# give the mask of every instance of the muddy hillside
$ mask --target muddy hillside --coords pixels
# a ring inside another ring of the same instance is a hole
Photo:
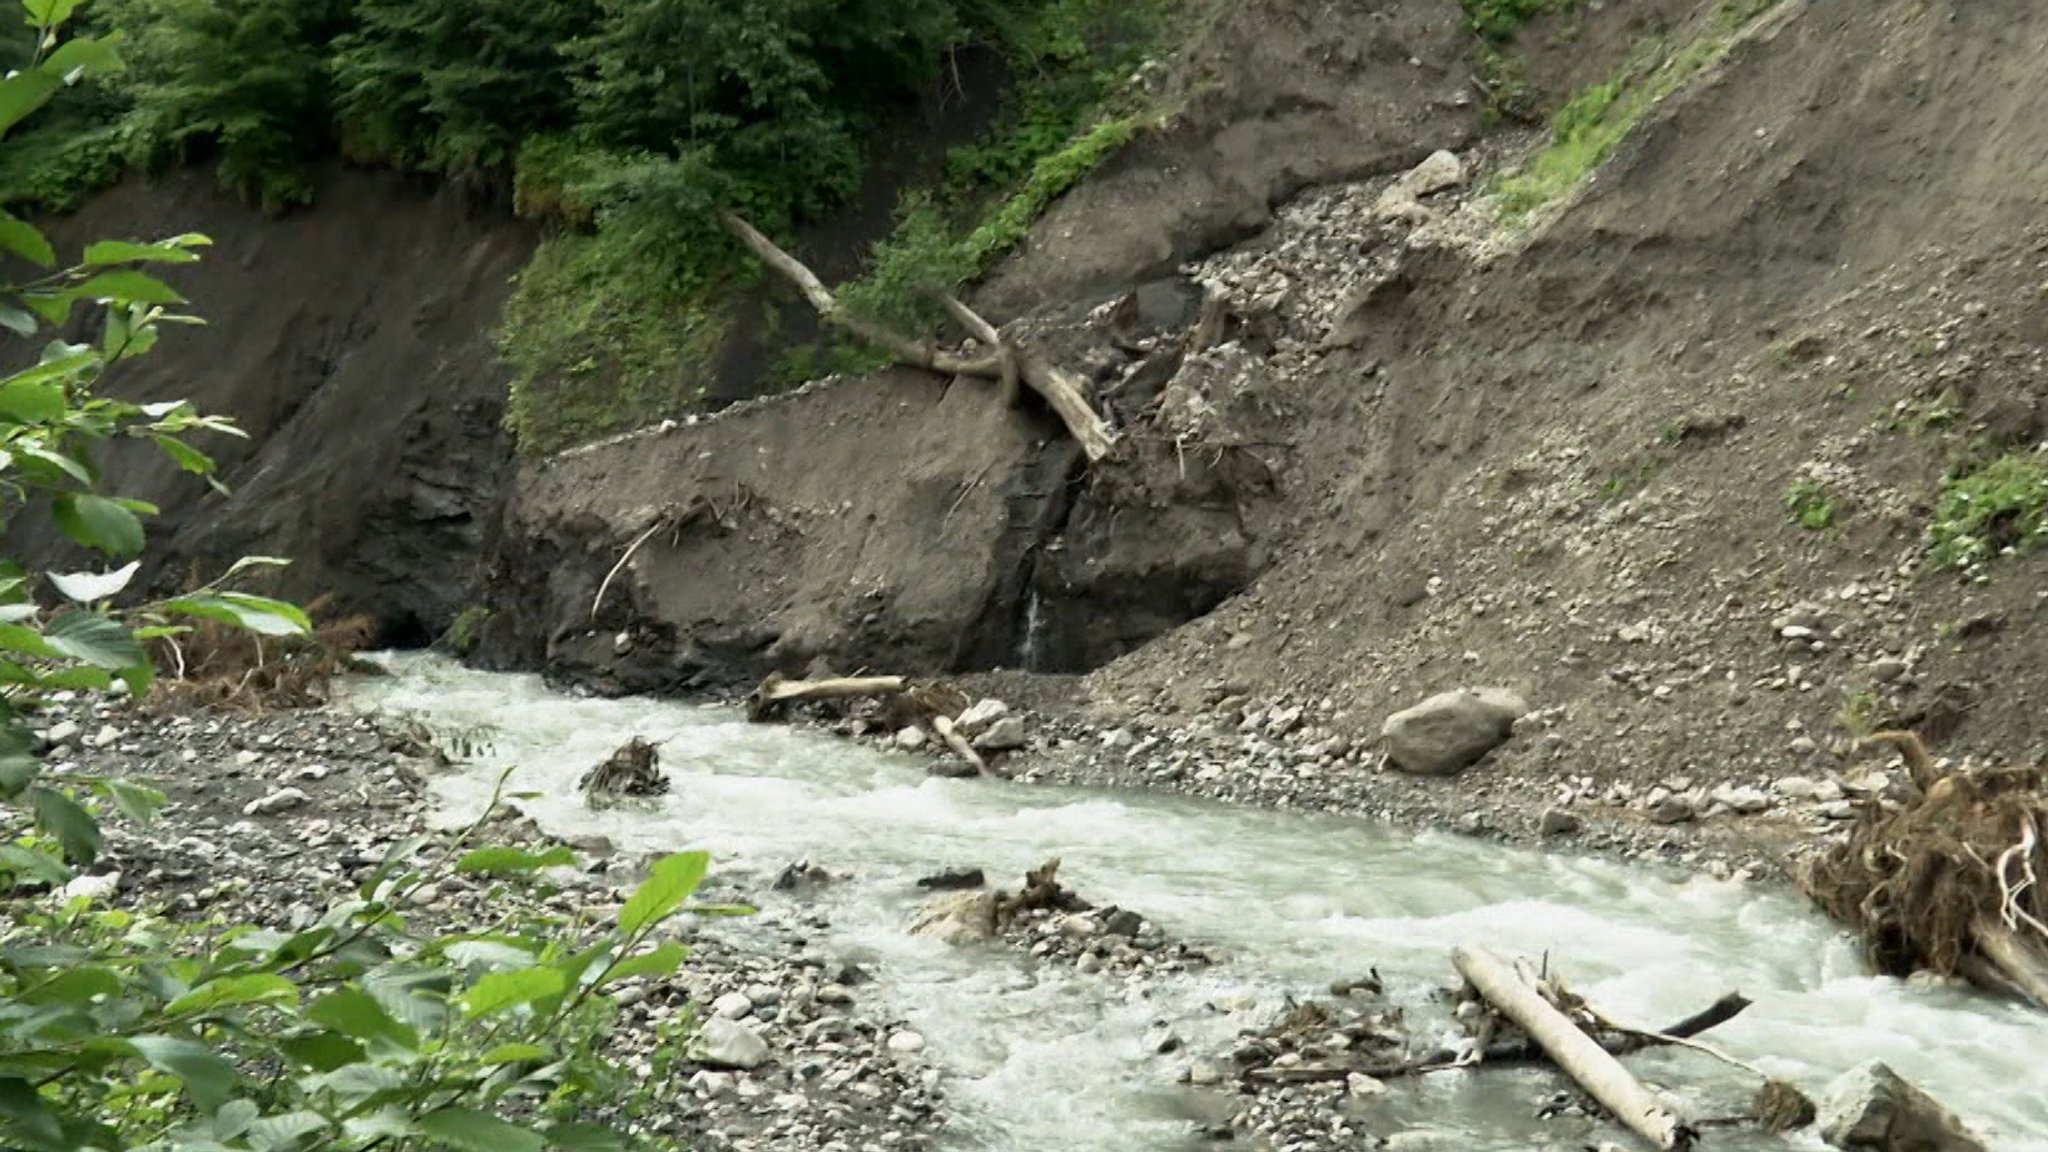
[[[2048,133],[2031,76],[2048,45],[2048,12],[2024,1],[1589,5],[1537,17],[1505,42],[1479,36],[1454,0],[1355,5],[1262,0],[1214,9],[1137,78],[1159,118],[1048,209],[1024,245],[971,288],[967,301],[1021,344],[1084,380],[1118,447],[1090,462],[1034,395],[1006,406],[995,383],[903,368],[836,378],[543,455],[517,458],[499,428],[506,372],[492,356],[500,304],[534,237],[504,209],[391,177],[328,169],[316,208],[267,221],[182,176],[127,183],[74,218],[78,236],[173,218],[215,234],[216,256],[183,282],[224,335],[180,335],[146,371],[243,420],[253,439],[224,453],[231,498],[164,492],[174,546],[162,579],[252,549],[297,557],[289,590],[375,611],[396,643],[461,631],[485,665],[544,669],[608,691],[678,692],[816,671],[1086,673],[1057,706],[1107,724],[1235,726],[1294,707],[1344,763],[1368,760],[1386,717],[1435,693],[1469,687],[1511,691],[1531,712],[1472,786],[1613,800],[1827,774],[1857,730],[1911,725],[1950,753],[2029,761],[2043,753],[2041,533]]]

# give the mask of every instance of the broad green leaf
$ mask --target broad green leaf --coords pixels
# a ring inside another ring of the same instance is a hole
[[[87,245],[84,255],[84,264],[98,266],[138,262],[179,264],[196,262],[201,258],[186,247],[175,242],[143,243],[124,241],[102,241]]]
[[[53,1149],[65,1148],[63,1125],[36,1088],[27,1081],[18,1077],[0,1078],[0,1118],[10,1139],[30,1148]]]
[[[77,36],[63,42],[46,57],[40,67],[55,73],[67,84],[79,76],[120,70],[122,63],[113,46],[115,36],[95,37]],[[60,5],[69,4],[75,7],[79,0],[56,0]]]
[[[288,1038],[279,1042],[280,1050],[296,1064],[319,1073],[327,1073],[367,1058],[361,1045],[345,1036],[332,1032],[322,1032],[309,1035]]]
[[[220,1008],[255,1003],[282,1003],[295,1005],[298,1001],[298,988],[289,980],[273,973],[254,973],[219,978],[208,982],[171,1001],[163,1010],[168,1014],[176,1015],[207,1012]]]
[[[464,855],[456,864],[456,872],[468,874],[510,874],[530,872],[545,868],[574,864],[574,853],[569,847],[557,845],[539,853],[535,853],[512,847],[492,847],[475,850]]]
[[[311,1079],[319,1090],[331,1091],[353,1106],[358,1106],[382,1094],[396,1092],[407,1088],[410,1082],[407,1073],[401,1069],[380,1064],[363,1062],[344,1065],[333,1071]]]
[[[468,1108],[445,1108],[420,1118],[414,1123],[420,1133],[464,1152],[543,1152],[546,1145],[542,1137],[532,1130],[515,1125],[487,1113]]]
[[[108,300],[157,304],[176,304],[185,302],[183,297],[161,281],[144,273],[129,268],[97,273],[68,291],[76,299]]]
[[[23,460],[38,462],[67,476],[81,484],[90,486],[94,481],[93,475],[86,465],[70,455],[30,444],[17,446],[18,456]],[[59,497],[61,501],[71,497]]]
[[[118,779],[98,781],[95,786],[103,789],[123,814],[140,826],[152,823],[166,798],[162,792],[153,788]]]
[[[215,1114],[213,1121],[213,1134],[216,1140],[231,1140],[244,1134],[260,1116],[260,1108],[249,1100],[233,1100],[222,1106]]]
[[[250,1126],[247,1133],[247,1141],[256,1152],[281,1152],[294,1146],[307,1137],[329,1129],[330,1123],[325,1117],[311,1111],[298,1111],[259,1119]]]
[[[21,71],[0,80],[0,135],[4,133],[45,103],[61,86],[60,77],[38,68]]]
[[[534,951],[499,940],[478,939],[457,941],[444,948],[443,953],[450,962],[465,969],[510,970],[533,967],[539,960]]]
[[[111,970],[101,965],[82,964],[68,968],[50,980],[36,986],[33,996],[24,997],[28,1002],[86,1004],[98,997],[110,997],[118,994],[121,988],[120,978]]]
[[[30,424],[46,424],[61,420],[69,408],[65,387],[61,379],[37,379],[18,376],[0,382],[0,417],[14,422]]]
[[[117,501],[96,495],[75,495],[65,494],[53,501],[54,518],[65,533],[80,544],[120,558],[132,557],[140,554],[144,545],[144,528],[136,515]]]
[[[115,676],[98,668],[76,666],[34,674],[33,678],[37,686],[46,690],[80,690],[103,691],[111,687]]]
[[[168,613],[214,620],[267,636],[289,636],[304,635],[311,631],[311,625],[301,609],[282,601],[239,593],[202,593],[166,601],[162,607]]]
[[[358,988],[344,987],[322,997],[310,1005],[306,1012],[307,1019],[342,1035],[410,1052],[418,1050],[419,1038],[416,1030],[394,1018],[375,998]]]
[[[108,598],[118,594],[127,587],[139,570],[140,565],[138,560],[109,573],[49,573],[48,578],[61,594],[74,602],[87,603]]]
[[[154,1068],[181,1081],[187,1094],[198,1107],[210,1113],[231,1099],[238,1077],[234,1067],[205,1044],[187,1038],[159,1035],[146,1035],[132,1038],[132,1044],[139,1055]]]
[[[8,213],[0,212],[0,247],[43,268],[52,268],[57,260],[55,250],[38,229]]]
[[[39,327],[36,316],[4,302],[0,302],[0,327],[4,327],[17,335],[25,338],[33,336]]]
[[[46,629],[45,638],[59,654],[99,668],[120,672],[148,663],[148,657],[129,629],[118,621],[86,610],[73,610],[55,618]]]
[[[464,993],[465,1016],[475,1019],[562,993],[566,987],[564,972],[553,968],[529,968],[519,970],[491,972],[482,977]]]
[[[536,1044],[520,1042],[499,1045],[479,1057],[479,1061],[486,1065],[498,1065],[530,1062],[547,1058],[547,1050]]]
[[[10,872],[19,878],[56,886],[68,882],[74,874],[59,860],[49,854],[15,844],[0,844],[0,870]]]
[[[17,624],[0,624],[0,651],[8,651],[48,659],[59,658],[64,654],[38,630],[29,626]]]
[[[185,471],[203,475],[212,474],[217,466],[213,458],[172,435],[161,434],[151,437],[164,452],[170,456]]]
[[[47,787],[35,786],[26,791],[39,827],[57,838],[68,862],[89,867],[97,857],[101,841],[99,828],[89,813],[63,792]]]
[[[678,942],[668,941],[651,950],[622,960],[610,973],[608,982],[639,976],[664,976],[673,974],[687,957],[687,950]]]
[[[626,902],[619,915],[619,927],[630,935],[671,916],[696,889],[708,873],[709,853],[698,851],[670,855],[656,862],[647,878]]]
[[[82,0],[23,0],[29,21],[33,25],[39,28],[48,28],[61,24],[71,16]]]
[[[578,1122],[557,1124],[543,1133],[548,1147],[564,1152],[625,1152],[629,1145],[622,1135],[610,1128],[599,1124]]]

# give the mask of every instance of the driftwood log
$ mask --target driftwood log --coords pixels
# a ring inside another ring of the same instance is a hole
[[[792,680],[771,672],[746,699],[748,720],[758,723],[773,720],[789,705],[824,700],[840,700],[893,696],[908,690],[909,680],[901,676],[856,677],[813,680]]]
[[[939,297],[947,312],[990,351],[974,357],[947,351],[928,341],[921,342],[850,313],[816,274],[740,217],[728,212],[719,217],[724,227],[773,271],[796,286],[823,322],[887,353],[904,365],[949,375],[983,378],[1001,383],[1006,402],[1014,399],[1018,381],[1041,396],[1094,464],[1114,451],[1116,437],[1095,408],[1088,383],[1075,373],[1051,365],[1005,339],[995,327],[951,295]]]
[[[1518,1026],[1568,1075],[1626,1126],[1658,1149],[1688,1148],[1694,1136],[1677,1115],[1620,1064],[1614,1056],[1549,1002],[1507,963],[1484,948],[1462,946],[1452,950],[1453,965],[1490,1005]]]

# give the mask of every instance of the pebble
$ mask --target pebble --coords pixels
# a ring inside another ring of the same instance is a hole
[[[309,799],[307,793],[297,787],[285,787],[245,804],[242,809],[244,815],[266,815],[298,808],[308,803]]]
[[[723,994],[713,1001],[712,1008],[714,1015],[728,1020],[738,1020],[750,1015],[755,1009],[755,1002],[743,992],[736,991]]]
[[[926,1046],[926,1040],[920,1033],[908,1030],[900,1030],[891,1034],[886,1043],[888,1051],[900,1055],[912,1055],[923,1051]]]

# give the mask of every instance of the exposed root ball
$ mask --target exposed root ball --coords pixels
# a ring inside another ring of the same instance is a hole
[[[2038,770],[2012,769],[1928,778],[1916,767],[1917,794],[1901,809],[1873,803],[1864,809],[1845,842],[1814,862],[1803,878],[1805,890],[1831,915],[1857,929],[1865,939],[1873,965],[1886,973],[1903,976],[1922,968],[1953,976],[1977,950],[1973,925],[1988,922],[2016,926],[2040,948],[2048,949],[2048,894],[2040,880],[2048,878],[2048,805],[2042,798],[2042,774]]]
[[[655,747],[642,739],[635,737],[582,777],[578,785],[588,799],[595,801],[600,798],[624,796],[649,797],[667,794],[671,785],[659,769],[659,757]]]

